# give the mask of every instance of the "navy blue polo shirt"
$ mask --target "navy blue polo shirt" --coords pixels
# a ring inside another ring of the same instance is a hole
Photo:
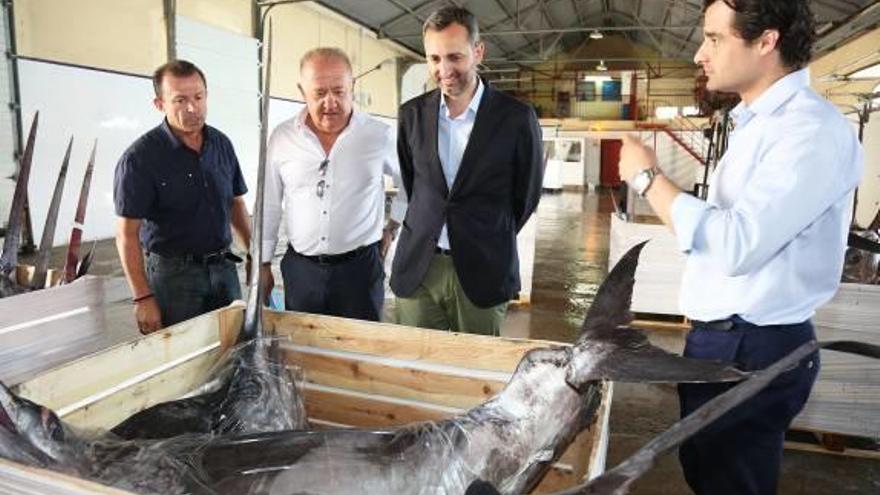
[[[248,191],[231,142],[221,131],[207,125],[203,128],[204,140],[201,153],[194,152],[172,133],[166,121],[140,137],[124,153],[115,168],[114,197],[116,214],[121,217],[141,219],[140,242],[147,251],[167,256],[216,252],[229,246],[231,242],[230,213],[233,198],[244,194]]]

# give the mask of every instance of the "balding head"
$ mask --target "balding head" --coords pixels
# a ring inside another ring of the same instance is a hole
[[[300,61],[300,72],[303,72],[307,65],[319,60],[322,61],[335,61],[344,64],[347,68],[350,75],[353,74],[350,60],[346,53],[340,49],[335,47],[319,47],[307,51],[302,57]]]

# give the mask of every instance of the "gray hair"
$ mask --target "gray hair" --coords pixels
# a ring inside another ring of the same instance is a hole
[[[343,62],[346,66],[349,72],[353,74],[352,66],[349,58],[343,50],[335,47],[319,47],[307,51],[302,57],[300,61],[300,72],[304,69],[305,65],[315,59],[334,59]]]
[[[423,25],[423,36],[428,30],[441,31],[453,24],[458,24],[462,26],[467,30],[469,42],[473,45],[480,41],[480,36],[478,23],[475,15],[466,9],[453,6],[446,6],[432,13],[426,20]]]

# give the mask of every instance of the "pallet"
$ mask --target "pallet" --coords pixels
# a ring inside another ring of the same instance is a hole
[[[815,431],[800,429],[793,429],[786,433],[785,449],[839,456],[880,460],[880,440],[839,434],[835,433]]]
[[[340,427],[386,428],[421,421],[434,421],[453,416],[490,398],[505,386],[524,353],[534,348],[548,346],[550,342],[469,335],[308,314],[266,311],[264,317],[266,329],[285,339],[285,362],[303,376],[305,404],[309,421],[319,428]],[[12,388],[22,396],[50,407],[73,426],[88,430],[107,428],[150,405],[184,396],[202,385],[222,351],[234,343],[243,318],[243,305],[238,303],[56,368]],[[556,492],[604,471],[612,388],[605,383],[598,413],[590,427],[579,435],[545,477],[535,493]],[[116,490],[96,488],[84,481],[51,472],[0,461],[0,487],[10,486],[36,493],[123,493]],[[64,492],[54,490],[59,483],[65,486]]]

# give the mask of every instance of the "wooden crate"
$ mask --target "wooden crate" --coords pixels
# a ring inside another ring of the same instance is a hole
[[[291,365],[302,367],[307,414],[316,427],[385,427],[449,417],[487,400],[504,386],[525,351],[550,344],[535,340],[503,339],[296,313],[266,312],[266,327],[293,341],[285,357]],[[185,395],[202,385],[222,349],[233,343],[243,318],[243,306],[239,303],[51,370],[14,387],[19,394],[56,410],[67,422],[82,428],[107,428],[147,406]],[[600,409],[590,429],[581,434],[544,479],[537,492],[555,491],[602,472],[604,467],[612,386],[606,383]],[[51,472],[0,461],[0,485],[45,493],[77,494],[92,493],[124,493]]]

